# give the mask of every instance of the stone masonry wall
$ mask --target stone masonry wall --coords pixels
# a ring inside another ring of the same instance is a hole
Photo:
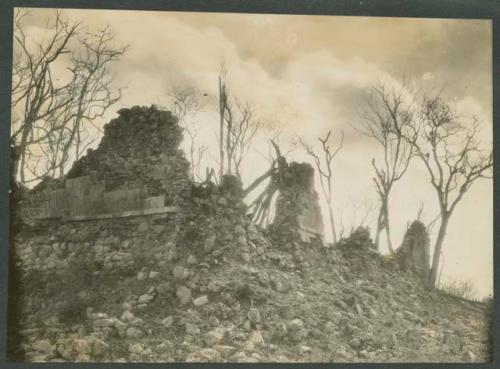
[[[402,270],[415,273],[422,281],[427,282],[430,267],[429,266],[430,259],[429,248],[430,239],[424,224],[419,221],[414,221],[408,229],[405,235],[401,246],[397,251],[397,258],[399,266]]]
[[[155,106],[147,107],[136,106],[129,109],[123,109],[119,111],[119,117],[114,119],[104,127],[104,135],[100,144],[96,150],[89,150],[87,154],[75,163],[67,175],[69,179],[83,176],[95,173],[99,180],[105,181],[107,191],[119,189],[145,188],[150,197],[166,193],[167,201],[175,202],[177,195],[188,186],[189,182],[188,170],[189,164],[179,146],[182,140],[182,129],[177,123],[177,118],[167,111],[158,110]]]
[[[154,208],[178,204],[181,193],[189,189],[188,163],[179,147],[182,139],[182,129],[177,123],[177,118],[167,111],[158,110],[155,106],[147,107],[137,106],[119,111],[119,117],[104,125],[104,135],[97,149],[88,151],[86,155],[74,163],[72,168],[63,179],[47,179],[32,190],[25,193],[18,205],[18,214],[25,224],[40,218],[50,218],[84,216]]]
[[[276,205],[276,213],[272,228],[280,235],[284,234],[289,235],[291,240],[296,239],[300,239],[305,242],[309,242],[310,238],[323,238],[323,223],[319,204],[318,195],[314,188],[314,170],[310,164],[293,162],[287,167],[286,176],[283,180],[277,200]]]

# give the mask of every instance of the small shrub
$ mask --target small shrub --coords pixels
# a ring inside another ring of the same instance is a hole
[[[441,291],[447,294],[462,298],[469,300],[476,300],[477,296],[474,286],[471,282],[462,280],[463,281],[452,280],[454,281],[442,282],[436,287]]]
[[[245,283],[246,284],[239,285],[236,290],[234,295],[237,300],[241,303],[245,304],[249,304],[251,303],[253,294],[249,284]]]

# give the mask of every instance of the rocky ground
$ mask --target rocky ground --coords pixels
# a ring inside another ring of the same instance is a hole
[[[297,233],[296,215],[305,215],[293,191],[276,203],[284,204],[279,215],[287,215],[279,227],[259,228],[247,218],[241,182],[235,176],[223,176],[220,186],[193,184],[188,177],[188,164],[177,147],[182,137],[174,116],[153,107],[135,107],[120,111],[119,117],[108,124],[100,147],[75,163],[68,178],[96,173],[112,189],[126,188],[131,184],[148,188],[151,195],[161,194],[178,207],[178,213],[84,221],[36,218],[37,194],[43,187],[19,195],[12,230],[11,256],[15,263],[9,289],[9,327],[20,326],[9,330],[9,355],[17,360],[35,362],[108,362],[472,362],[490,361],[491,315],[486,305],[423,289],[420,269],[411,267],[423,254],[402,253],[388,258],[375,252],[367,230],[361,228],[329,249],[319,239],[303,240]],[[314,210],[315,191],[310,191],[305,206]],[[400,255],[407,255],[410,265],[400,263]],[[290,168],[306,167],[291,163]]]
[[[60,291],[39,290],[26,298],[27,313],[21,333],[24,337],[22,346],[27,361],[208,362],[403,362],[453,362],[488,361],[488,328],[486,310],[482,304],[464,301],[435,291],[426,291],[413,275],[401,272],[394,261],[368,249],[350,246],[346,241],[341,248],[327,249],[320,245],[275,245],[252,222],[228,214],[224,219],[232,221],[219,227],[231,227],[223,239],[215,224],[213,234],[189,245],[172,242],[172,233],[181,231],[164,226],[158,218],[155,223],[136,220],[123,229],[123,225],[94,225],[102,228],[94,247],[104,264],[90,273],[78,263],[72,263],[72,272],[84,282],[54,287]],[[79,241],[64,245],[58,237],[72,230],[60,228],[56,236],[46,235],[45,243],[53,249],[75,248]],[[69,257],[67,250],[54,255]],[[98,230],[87,225],[90,233]],[[147,249],[142,258],[137,254]],[[75,252],[74,260],[80,260]]]

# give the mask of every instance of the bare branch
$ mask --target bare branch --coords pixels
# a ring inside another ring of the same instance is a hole
[[[313,158],[317,170],[319,174],[320,183],[323,195],[329,206],[329,218],[333,241],[335,244],[337,241],[337,235],[333,212],[333,194],[332,190],[333,180],[333,161],[334,159],[343,147],[344,137],[344,132],[342,131],[339,143],[333,148],[330,146],[331,142],[331,131],[329,130],[324,138],[319,137],[318,140],[320,142],[322,151],[322,156],[316,153],[313,148],[309,145],[300,137],[298,139],[304,149],[309,156]]]
[[[474,117],[468,121],[454,112],[450,104],[443,99],[442,90],[432,95],[428,94],[423,96],[419,111],[417,128],[412,127],[408,131],[403,133],[404,138],[413,148],[417,156],[424,165],[429,174],[430,180],[438,198],[440,209],[440,226],[435,245],[429,282],[431,286],[435,285],[444,240],[448,222],[456,207],[465,194],[479,178],[491,178],[493,162],[492,150],[485,150],[481,147],[478,137],[480,122]],[[436,219],[430,223],[435,225]]]
[[[103,116],[106,110],[121,97],[121,89],[113,88],[108,68],[111,63],[121,58],[127,47],[115,48],[111,46],[114,36],[107,27],[94,34],[88,33],[79,36],[80,23],[67,21],[61,12],[57,11],[53,20],[48,26],[49,35],[46,41],[28,40],[24,28],[23,20],[26,15],[20,13],[16,14],[14,26],[14,39],[16,52],[14,60],[13,77],[12,106],[22,117],[14,123],[11,135],[11,146],[19,148],[20,154],[19,158],[13,165],[15,172],[19,171],[21,182],[26,182],[26,172],[36,180],[47,175],[55,175],[57,168],[61,177],[71,156],[77,160],[83,149],[88,146],[93,139],[88,129],[97,127],[95,120]],[[63,81],[53,76],[53,65],[65,54],[70,54],[69,77]],[[33,152],[43,153],[43,158],[33,156]]]
[[[380,205],[375,241],[378,248],[380,233],[386,229],[388,246],[391,253],[393,249],[390,237],[389,212],[389,196],[395,182],[399,181],[407,171],[411,160],[415,154],[412,145],[405,140],[404,135],[413,124],[415,115],[412,105],[405,98],[404,86],[399,89],[389,88],[382,84],[372,86],[366,98],[366,108],[362,114],[358,130],[363,134],[377,141],[383,151],[383,158],[382,163],[377,163],[376,159],[372,159],[372,165],[375,171],[374,180],[379,197]]]

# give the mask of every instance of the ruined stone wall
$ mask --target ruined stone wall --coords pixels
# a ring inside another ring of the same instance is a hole
[[[147,107],[136,107],[119,110],[119,117],[104,126],[104,137],[96,150],[88,150],[86,155],[74,163],[72,168],[62,180],[47,179],[32,190],[25,193],[18,206],[18,214],[25,223],[31,223],[37,219],[79,217],[148,209],[177,204],[181,192],[189,189],[188,163],[179,147],[182,137],[182,129],[177,123],[177,118],[167,111],[158,110],[155,106]]]
[[[292,162],[288,167],[282,182],[276,204],[276,214],[271,228],[281,236],[285,234],[291,239],[300,239],[305,242],[309,242],[311,238],[323,238],[323,222],[319,202],[318,195],[314,188],[314,170],[310,164]]]
[[[17,262],[22,272],[20,286],[22,317],[20,329],[26,360],[33,362],[91,361],[106,362],[220,362],[351,361],[390,362],[408,360],[445,362],[486,360],[486,323],[481,307],[472,308],[433,291],[425,291],[412,275],[400,272],[395,261],[370,251],[373,244],[366,229],[357,229],[340,248],[304,247],[296,243],[290,250],[277,247],[246,216],[237,179],[226,177],[219,188],[214,185],[192,190],[188,201],[183,202],[182,213],[66,223],[51,221],[37,229],[25,229],[14,240],[19,250]]]
[[[399,266],[402,270],[415,273],[422,281],[427,282],[429,274],[429,264],[430,260],[429,247],[430,242],[428,233],[423,223],[419,221],[414,221],[410,226],[405,234],[401,247],[397,251],[397,258]]]
[[[94,220],[96,221],[59,223],[47,224],[36,232],[36,236],[31,233],[25,232],[20,233],[14,241],[16,246],[20,269],[24,275],[36,273],[35,275],[55,278],[65,272],[65,267],[73,260],[80,257],[88,261],[89,265],[99,264],[106,271],[121,271],[125,272],[134,270],[134,259],[148,251],[144,246],[143,237],[147,234],[158,235],[160,227],[163,233],[173,228],[172,221],[174,214],[124,219]],[[154,250],[149,242],[147,249]]]
[[[486,360],[486,327],[481,306],[472,308],[433,291],[426,291],[408,273],[400,273],[395,262],[387,262],[383,256],[370,252],[372,243],[364,228],[354,232],[342,248],[299,247],[289,250],[277,249],[258,228],[245,217],[234,181],[226,180],[222,188],[212,187],[196,190],[182,214],[53,224],[32,233],[25,232],[15,240],[22,250],[19,263],[25,272],[21,280],[23,319],[20,331],[27,361],[132,362],[234,362],[351,361],[389,362],[409,360],[445,362]]]
[[[241,183],[235,176],[225,175],[219,187],[213,184],[195,185],[187,180],[187,163],[178,149],[180,130],[171,114],[151,108],[134,108],[120,111],[120,117],[108,125],[101,145],[75,164],[65,180],[47,181],[26,196],[22,208],[37,212],[36,204],[53,203],[47,208],[63,218],[52,217],[22,227],[13,240],[16,266],[19,271],[19,296],[21,348],[27,361],[178,362],[369,361],[459,361],[464,351],[473,362],[475,351],[480,359],[486,358],[481,308],[474,310],[442,299],[439,294],[423,290],[410,274],[400,272],[394,259],[388,261],[376,252],[368,229],[359,228],[334,248],[317,247],[319,242],[304,248],[298,240],[308,241],[322,236],[323,226],[317,194],[314,190],[314,169],[308,164],[290,163],[281,181],[275,221],[269,231],[262,230],[247,218]],[[114,212],[138,207],[153,208],[170,202],[175,203],[182,191],[182,200],[177,203],[178,212],[105,218],[67,219],[67,215]],[[412,269],[423,260],[421,227],[411,226],[399,255],[402,268]],[[284,242],[291,248],[279,247]]]
[[[167,194],[167,201],[174,202],[178,194],[189,185],[188,169],[189,164],[179,146],[182,140],[182,129],[177,123],[177,118],[167,111],[158,110],[155,106],[147,107],[136,106],[129,109],[123,109],[118,112],[119,116],[104,126],[104,135],[100,144],[96,150],[89,150],[87,154],[75,163],[67,175],[68,179],[94,174],[100,180],[105,182],[107,191],[120,189],[145,188],[149,196],[153,196],[163,194]]]
[[[24,228],[13,241],[17,251],[16,263],[20,273],[21,305],[23,312],[23,334],[34,337],[48,337],[51,333],[57,336],[57,347],[41,354],[42,346],[51,340],[46,338],[34,343],[28,359],[35,361],[55,356],[72,361],[87,361],[111,355],[109,351],[97,352],[93,349],[82,352],[74,347],[90,337],[89,332],[106,348],[110,339],[137,339],[148,334],[144,324],[130,318],[132,309],[139,316],[156,304],[163,312],[174,311],[174,306],[196,306],[213,297],[217,287],[208,277],[215,268],[228,263],[230,257],[250,264],[262,262],[270,245],[245,216],[245,207],[241,200],[242,186],[233,178],[225,177],[221,186],[195,190],[179,212],[126,218],[63,222],[59,220],[48,220],[42,225]],[[123,303],[128,313],[119,315]],[[109,320],[107,314],[118,316]],[[217,280],[217,273],[213,273],[213,280]],[[40,328],[40,320],[46,328]],[[81,333],[83,324],[86,333]]]

